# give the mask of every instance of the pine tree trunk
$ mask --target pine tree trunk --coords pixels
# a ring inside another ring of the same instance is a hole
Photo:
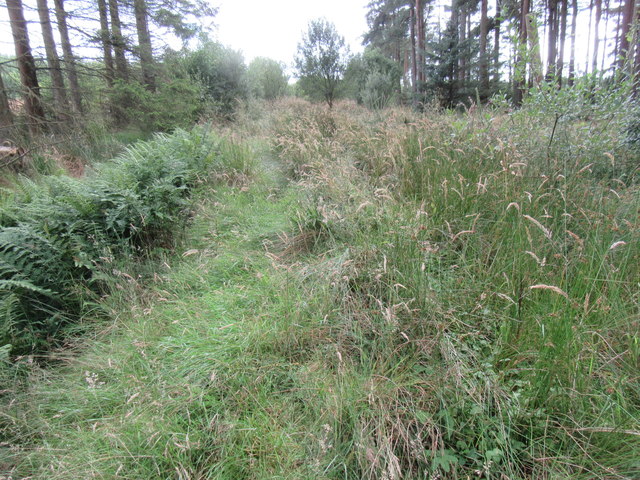
[[[600,27],[600,23],[602,15],[602,0],[595,0],[595,14],[594,37],[594,43],[592,61],[592,72],[596,72],[598,69],[598,61],[599,51],[600,37],[599,33]]]
[[[588,35],[587,40],[586,60],[585,63],[585,73],[588,73],[590,64],[591,56],[591,45],[592,29],[593,7],[593,1],[595,0],[590,0],[589,11]]]
[[[569,0],[561,0],[560,25],[560,29],[559,50],[558,54],[556,70],[558,86],[562,87],[563,80],[565,43],[566,41],[567,24],[568,4]]]
[[[10,108],[7,94],[1,72],[0,73],[0,141],[3,141],[8,138],[8,130],[13,124],[13,115]]]
[[[67,97],[66,90],[54,39],[49,14],[49,10],[47,0],[37,0],[37,6],[40,22],[47,63],[50,75],[56,116],[59,118],[68,118],[69,103]]]
[[[521,106],[526,86],[526,61],[523,55],[527,47],[529,26],[528,28],[530,4],[528,0],[521,0],[519,20],[518,30],[519,28],[518,42],[514,64],[514,84],[513,101],[516,106]]]
[[[499,87],[500,79],[500,46],[501,24],[501,4],[500,0],[496,0],[496,14],[495,18],[494,39],[493,64],[494,72],[494,89],[497,91]]]
[[[125,81],[128,80],[128,67],[125,55],[125,42],[122,31],[117,0],[109,0],[109,7],[111,23],[112,42],[115,54],[115,70],[118,78]]]
[[[467,41],[472,41],[471,22],[471,9],[467,7],[466,14],[466,27],[467,31],[466,36]],[[469,64],[466,70],[466,75],[465,79],[468,85],[471,80],[471,73],[472,69],[470,56],[470,52],[471,48],[467,46],[467,59],[469,59]]]
[[[425,54],[426,44],[424,18],[424,4],[422,0],[415,0],[416,7],[417,53],[417,69],[417,77],[419,85],[418,91],[421,93],[426,78],[424,69],[425,65]]]
[[[459,46],[458,50],[459,54],[459,88],[464,89],[466,74],[466,24],[467,14],[465,5],[463,3],[459,16],[458,14]]]
[[[410,7],[410,26],[411,48],[411,80],[413,96],[412,103],[415,107],[415,105],[417,98],[418,87],[417,82],[417,60],[416,41],[415,16],[416,18],[415,10],[415,6],[412,4]]]
[[[148,90],[155,91],[155,70],[152,45],[148,24],[147,6],[145,0],[134,0],[134,9],[139,48],[140,60],[142,72],[143,82]]]
[[[633,73],[634,75],[633,96],[636,100],[640,93],[640,32],[636,31],[634,40],[635,48],[635,57]],[[638,19],[636,16],[636,22]],[[636,15],[639,16],[638,12]]]
[[[109,28],[108,12],[107,7],[106,0],[97,0],[98,11],[100,22],[100,39],[102,46],[106,75],[106,80],[108,87],[112,87],[115,74],[112,49],[112,45],[110,39],[111,34]]]
[[[575,65],[576,43],[577,18],[578,14],[578,0],[572,0],[572,18],[570,38],[571,45],[570,46],[570,56],[568,78],[568,85],[573,87],[575,79]]]
[[[600,71],[602,76],[605,70],[605,61],[607,57],[607,48],[609,37],[609,23],[611,15],[610,4],[610,0],[606,0],[604,11],[606,12],[605,21],[604,32],[604,36],[602,46],[603,44],[603,50],[601,58]]]
[[[76,113],[82,114],[83,110],[80,90],[76,66],[76,61],[74,57],[70,40],[66,18],[67,14],[64,8],[64,0],[54,0],[56,16],[63,54],[63,58],[69,82],[69,88],[73,106]]]
[[[6,0],[14,42],[24,99],[25,112],[28,118],[29,131],[34,134],[39,132],[45,119],[44,110],[42,105],[34,58],[31,52],[26,20],[23,13],[23,9],[21,0]]]
[[[625,0],[623,8],[623,14],[622,25],[620,31],[619,55],[618,68],[619,70],[623,70],[628,61],[631,57],[629,37],[634,17],[635,7],[635,0]]]
[[[450,40],[451,50],[451,56],[448,62],[450,66],[450,80],[448,84],[447,98],[446,105],[451,106],[461,84],[460,75],[459,57],[460,47],[459,29],[460,17],[459,6],[460,0],[452,0],[452,4],[450,21],[452,37]]]
[[[489,82],[489,75],[487,49],[488,25],[488,0],[481,0],[480,36],[479,41],[479,66],[480,88],[480,95],[481,99],[485,100],[488,98],[490,89]]]
[[[616,34],[614,50],[614,59],[616,59],[616,66],[619,57],[620,41],[620,32],[622,28],[622,23],[621,21],[623,8],[622,5],[622,0],[620,2],[616,18]]]
[[[558,39],[558,14],[557,10],[558,4],[558,0],[548,0],[548,39],[547,60],[546,81],[553,81],[556,74],[557,51]]]
[[[530,80],[532,85],[537,85],[541,83],[543,78],[543,66],[541,56],[541,50],[538,29],[534,19],[534,13],[528,13],[526,17],[527,38],[529,46],[530,68]]]

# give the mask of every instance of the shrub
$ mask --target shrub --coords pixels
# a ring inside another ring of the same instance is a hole
[[[247,75],[249,88],[252,95],[257,98],[268,100],[272,100],[285,95],[288,87],[288,80],[282,65],[275,60],[259,57],[252,61],[248,68]]]
[[[229,117],[233,113],[238,100],[246,99],[248,95],[248,88],[246,78],[246,66],[240,53],[224,47],[214,42],[206,42],[194,52],[188,54],[184,60],[187,71],[192,79],[200,83],[204,102],[213,105],[215,112]]]

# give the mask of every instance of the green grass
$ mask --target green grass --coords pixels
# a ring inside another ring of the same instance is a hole
[[[96,323],[97,332],[75,351],[52,352],[56,367],[42,368],[23,359],[19,364],[25,375],[6,395],[0,422],[4,439],[0,468],[13,478],[356,479],[444,478],[537,479],[638,478],[640,399],[638,328],[638,190],[632,181],[617,182],[581,169],[603,154],[596,149],[578,162],[558,161],[552,180],[544,180],[546,162],[513,166],[529,154],[508,143],[510,132],[472,129],[473,117],[413,117],[405,111],[374,119],[350,105],[348,115],[338,107],[332,116],[297,103],[280,105],[260,119],[259,139],[253,125],[237,125],[237,137],[222,151],[233,177],[223,167],[215,174],[224,181],[199,193],[195,218],[175,252],[163,252],[123,277],[101,306],[113,312],[111,323]],[[256,151],[265,167],[258,175],[232,165]]]

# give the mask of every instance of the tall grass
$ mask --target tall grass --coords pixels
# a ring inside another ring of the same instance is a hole
[[[358,265],[357,274],[339,294],[338,304],[357,302],[357,312],[370,312],[387,326],[370,326],[374,340],[356,351],[395,371],[401,363],[424,364],[425,371],[436,375],[434,396],[441,399],[421,413],[433,430],[420,442],[439,446],[407,471],[462,475],[464,471],[495,469],[513,477],[542,475],[550,466],[569,475],[614,473],[625,476],[638,471],[634,450],[638,451],[638,337],[639,193],[629,152],[621,148],[614,129],[606,130],[599,142],[594,142],[589,129],[576,130],[573,124],[563,125],[562,140],[568,148],[550,148],[547,125],[533,125],[526,109],[507,122],[499,112],[484,110],[464,115],[438,114],[416,117],[409,112],[395,111],[379,122],[364,122],[356,114],[335,113],[336,133],[329,140],[316,133],[311,152],[295,133],[288,139],[293,146],[281,152],[286,158],[298,144],[298,164],[313,165],[304,183],[317,186],[316,209],[323,210],[323,227],[337,232],[352,228],[352,235],[331,237],[349,241],[350,261]],[[332,188],[338,176],[353,179],[355,169],[363,173],[333,205],[326,204],[337,192]],[[414,342],[430,343],[429,359],[421,360],[421,352],[406,354],[404,344]],[[304,127],[314,121],[304,118],[284,130],[314,134]],[[394,455],[406,459],[411,448],[396,439]],[[340,214],[346,196],[360,198],[345,216]],[[622,158],[626,169],[616,169],[616,157]],[[421,396],[403,395],[419,405]],[[359,321],[359,335],[363,326],[376,320]],[[331,223],[330,211],[342,221]],[[580,142],[589,143],[589,152],[580,147]],[[410,439],[409,433],[395,437]],[[340,249],[339,240],[331,248]]]
[[[638,478],[640,404],[638,298],[638,189],[628,150],[618,144],[615,130],[606,128],[599,142],[570,121],[555,127],[564,148],[547,148],[552,126],[541,108],[533,117],[484,109],[458,114],[431,112],[420,116],[401,108],[374,115],[352,104],[336,105],[332,113],[296,100],[284,100],[236,130],[236,143],[225,156],[241,159],[248,144],[261,146],[268,173],[261,179],[226,180],[202,200],[183,255],[168,258],[145,293],[134,296],[141,286],[122,282],[122,299],[115,294],[105,301],[121,318],[62,371],[33,371],[42,378],[8,404],[0,425],[6,441],[15,446],[5,454],[9,474],[39,478],[176,478],[445,479]],[[273,163],[275,157],[290,180],[284,183]]]

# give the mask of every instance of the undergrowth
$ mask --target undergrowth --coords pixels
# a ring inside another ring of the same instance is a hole
[[[216,175],[226,175],[230,178],[245,174],[249,165],[242,166],[234,159],[226,163],[233,146],[200,129],[189,132],[179,131],[171,135],[158,135],[152,140],[134,144],[115,160],[97,165],[85,178],[77,179],[64,176],[41,177],[35,180],[22,179],[5,202],[0,214],[0,343],[6,356],[41,352],[54,342],[60,329],[79,320],[87,304],[94,303],[96,296],[108,292],[109,285],[123,266],[156,250],[173,248],[191,215],[193,190]]]
[[[15,383],[1,419],[4,445],[2,465],[12,478],[363,479],[594,479],[632,479],[640,476],[640,329],[638,313],[639,193],[633,151],[628,151],[614,129],[597,130],[601,118],[591,110],[589,128],[569,121],[554,123],[538,103],[510,115],[489,108],[458,114],[430,112],[422,115],[399,109],[374,115],[351,104],[336,105],[332,113],[296,100],[284,100],[236,127],[238,142],[223,158],[243,158],[248,145],[262,153],[264,172],[239,182],[226,180],[196,206],[195,222],[188,227],[182,255],[167,255],[146,287],[132,277],[102,301],[118,318],[61,369],[45,369],[32,364],[28,380]]]

